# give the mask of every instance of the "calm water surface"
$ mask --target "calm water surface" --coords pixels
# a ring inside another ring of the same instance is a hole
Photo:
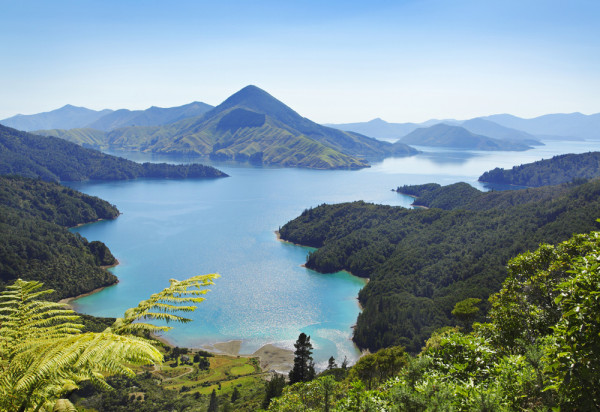
[[[563,153],[578,153],[600,149],[600,142],[551,142],[545,146],[524,152],[486,152],[430,151],[408,158],[388,159],[360,171],[321,171],[294,169],[237,167],[225,164],[214,164],[232,177],[213,180],[144,180],[98,183],[75,183],[70,185],[83,192],[100,197],[116,205],[123,214],[115,220],[95,223],[75,229],[89,240],[100,240],[106,243],[121,263],[112,270],[121,282],[98,293],[75,301],[77,310],[94,315],[119,316],[128,308],[167,286],[170,278],[182,279],[197,274],[217,273],[221,275],[187,325],[178,325],[164,336],[176,345],[194,347],[236,339],[243,339],[242,353],[251,353],[268,342],[291,349],[299,333],[304,332],[311,336],[317,366],[324,367],[332,354],[339,362],[346,356],[352,364],[360,354],[350,340],[359,309],[356,297],[365,281],[345,273],[320,274],[302,267],[309,249],[277,241],[274,233],[279,227],[300,214],[305,208],[322,204],[357,200],[408,207],[413,200],[390,190],[400,185],[434,182],[444,184],[465,181],[484,190],[476,180],[485,171],[495,167],[510,167]],[[166,160],[138,154],[128,154],[134,160]]]

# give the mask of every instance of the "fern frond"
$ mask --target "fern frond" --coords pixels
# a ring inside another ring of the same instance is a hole
[[[196,309],[196,305],[179,305],[177,304],[196,303],[200,303],[205,299],[198,296],[205,294],[210,290],[204,288],[215,283],[212,281],[220,276],[216,274],[210,274],[208,275],[201,275],[180,281],[173,279],[169,280],[170,286],[158,293],[153,294],[150,298],[139,303],[137,307],[131,308],[126,311],[123,318],[119,318],[111,327],[112,332],[119,334],[146,332],[152,332],[156,330],[154,327],[147,328],[145,323],[138,324],[134,327],[136,321],[148,319],[152,319],[170,322],[188,323],[190,319],[170,313],[179,311],[190,312]]]

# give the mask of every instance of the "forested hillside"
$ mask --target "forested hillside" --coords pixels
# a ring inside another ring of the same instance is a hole
[[[228,176],[215,168],[198,164],[178,165],[145,163],[141,164],[114,156],[104,154],[98,151],[84,148],[76,144],[54,137],[44,137],[22,132],[0,125],[0,174],[14,174],[51,181],[113,180],[124,180],[144,177],[149,178],[208,178]]]
[[[590,179],[600,176],[600,152],[590,152],[581,154],[568,154],[556,156],[550,159],[541,160],[536,162],[523,165],[515,166],[511,169],[507,170],[500,168],[496,168],[481,175],[478,180],[482,182],[501,184],[509,184],[521,186],[537,187],[547,185],[555,185],[568,182],[579,179]]]
[[[472,330],[465,323],[479,311],[479,299],[467,299],[458,303],[453,311],[462,328],[447,328],[435,332],[417,356],[409,356],[399,347],[391,347],[364,356],[345,374],[333,369],[326,371],[314,380],[295,384],[284,389],[282,396],[270,401],[270,411],[441,411],[598,411],[600,407],[600,329],[596,316],[600,313],[599,288],[600,231],[576,235],[559,245],[543,244],[537,250],[514,257],[507,266],[508,275],[499,292],[490,297],[491,308],[486,323],[474,324]]]
[[[117,280],[115,276],[100,267],[115,264],[115,259],[104,243],[97,241],[89,242],[84,238],[67,230],[68,227],[104,219],[114,219],[119,213],[115,207],[98,198],[89,196],[57,184],[13,176],[0,176],[0,268],[0,289],[18,278],[41,281],[48,287],[56,290],[55,299],[78,295],[103,286],[114,284]]]
[[[451,186],[438,193],[449,210],[435,208],[414,210],[359,202],[320,206],[303,212],[300,216],[282,227],[280,233],[283,239],[319,249],[309,255],[306,266],[327,273],[345,269],[356,275],[370,278],[370,282],[360,291],[359,300],[364,309],[358,319],[353,340],[361,347],[373,350],[394,345],[402,345],[412,352],[418,352],[426,339],[436,328],[454,324],[451,312],[456,303],[469,297],[485,299],[498,290],[506,275],[505,266],[509,259],[524,251],[534,249],[542,242],[559,242],[576,233],[587,232],[599,227],[595,220],[600,214],[600,179],[583,184],[503,192],[473,193],[465,198],[465,186],[461,184]],[[427,185],[428,192],[441,190]],[[421,189],[412,186],[413,195]]]

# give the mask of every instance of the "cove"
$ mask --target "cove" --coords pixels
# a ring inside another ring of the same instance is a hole
[[[345,357],[353,364],[360,354],[351,341],[352,327],[360,310],[356,298],[365,281],[346,273],[320,274],[302,267],[310,249],[278,241],[274,232],[283,224],[299,215],[304,209],[322,204],[359,200],[408,207],[413,199],[390,190],[400,185],[434,182],[444,184],[465,181],[483,189],[476,179],[481,173],[495,167],[509,167],[564,153],[598,150],[598,142],[552,142],[545,146],[524,152],[483,152],[431,151],[408,158],[392,158],[358,171],[323,171],[296,169],[244,167],[214,163],[232,177],[213,180],[139,180],[119,182],[73,183],[68,186],[114,203],[122,213],[116,220],[99,222],[73,229],[90,240],[100,240],[106,243],[121,264],[112,270],[119,279],[119,283],[100,292],[74,301],[75,308],[84,313],[103,316],[120,316],[124,310],[167,286],[170,278],[180,279],[198,274],[217,273],[221,275],[187,325],[177,324],[165,337],[175,345],[194,347],[237,339],[243,340],[241,353],[251,353],[268,342],[291,349],[300,332],[311,335],[317,367],[323,368],[331,355],[340,363]],[[166,161],[164,157],[128,154],[134,160],[155,160]],[[176,163],[182,159],[165,158]]]

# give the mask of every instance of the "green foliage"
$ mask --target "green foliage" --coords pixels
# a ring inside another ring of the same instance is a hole
[[[117,217],[119,212],[115,207],[98,198],[86,195],[57,184],[13,176],[0,176],[0,271],[0,288],[18,278],[42,281],[46,286],[56,290],[55,299],[79,295],[116,282],[116,276],[100,267],[114,264],[116,260],[105,245],[98,241],[89,242],[77,234],[69,232],[65,226],[72,226]]]
[[[402,347],[391,347],[380,350],[373,354],[368,354],[360,358],[358,362],[353,366],[348,375],[348,380],[361,380],[367,389],[371,389],[381,384],[398,373],[407,362],[407,355]]]
[[[600,177],[600,152],[589,152],[581,154],[566,154],[524,165],[516,166],[509,170],[498,168],[492,170],[485,173],[479,177],[479,181],[500,184],[508,184],[533,187],[548,185],[555,185],[572,182],[575,184],[584,184],[586,180]]]
[[[178,307],[185,311],[194,310],[192,306],[176,306],[181,303],[199,302],[193,295],[213,279],[216,275],[205,275],[182,281],[171,281],[170,287],[155,295],[148,301],[144,301],[136,308],[126,311],[125,316],[103,331],[82,333],[79,318],[73,311],[65,309],[62,305],[40,299],[52,291],[41,290],[42,284],[38,282],[29,282],[19,279],[0,294],[0,409],[8,411],[51,410],[60,398],[78,388],[79,382],[88,381],[106,387],[105,376],[120,374],[131,377],[136,376],[130,366],[162,362],[162,355],[149,340],[130,334],[158,330],[154,326],[142,323],[133,328],[133,322],[145,318],[163,319],[148,310],[158,307],[167,312],[177,311]],[[170,313],[169,320],[188,321]],[[68,404],[63,400],[60,404]]]
[[[284,376],[276,373],[271,377],[271,379],[266,382],[265,387],[265,395],[262,404],[263,409],[267,409],[269,406],[272,399],[280,396],[282,393],[286,384]]]
[[[465,328],[468,328],[476,317],[480,310],[476,305],[480,303],[482,299],[474,298],[468,298],[464,300],[456,303],[451,313],[459,322],[463,324]]]
[[[214,284],[213,280],[220,276],[216,274],[195,276],[181,281],[170,279],[170,286],[162,291],[154,294],[148,299],[139,303],[137,307],[128,309],[125,313],[123,318],[118,318],[109,330],[118,334],[132,334],[165,332],[173,328],[168,326],[159,326],[144,322],[146,320],[160,320],[168,323],[173,322],[186,323],[192,320],[172,313],[175,312],[191,312],[197,309],[196,304],[206,300],[200,296],[206,294],[209,290],[204,287]]]
[[[295,412],[300,410],[307,411],[333,411],[332,406],[337,399],[340,393],[341,384],[336,382],[331,376],[317,378],[311,381],[298,383],[284,388],[282,397],[272,399],[269,408],[270,411],[286,412]]]
[[[0,174],[13,174],[50,181],[115,180],[123,180],[144,177],[177,178],[190,178],[223,177],[227,175],[211,167],[197,164],[182,165],[156,164],[147,163],[141,164],[114,156],[108,155],[95,150],[87,149],[65,140],[53,137],[44,137],[22,132],[0,125]]]
[[[434,333],[418,356],[406,356],[400,369],[378,381],[369,380],[379,370],[374,358],[377,354],[364,356],[350,371],[347,381],[334,387],[333,403],[327,406],[332,411],[536,411],[563,410],[592,411],[600,409],[600,314],[600,231],[576,236],[556,246],[542,245],[536,251],[524,253],[510,262],[510,274],[499,293],[492,297],[493,304],[489,323],[476,324],[473,332],[467,334],[451,328]],[[285,391],[280,399],[274,400],[271,410],[282,411],[309,405],[308,410],[324,410],[322,391],[314,381],[307,384],[298,383]]]
[[[297,382],[306,382],[314,379],[315,375],[314,364],[312,356],[312,351],[313,347],[310,341],[310,336],[308,336],[304,333],[301,333],[294,345],[295,349],[294,365],[292,369],[289,373],[289,383],[293,384]]]
[[[468,298],[482,299],[480,311],[475,320],[483,320],[489,306],[486,301],[489,296],[498,291],[507,275],[506,265],[511,258],[544,242],[555,242],[568,239],[573,233],[587,232],[596,228],[595,216],[600,208],[600,181],[595,180],[579,186],[562,186],[501,192],[482,193],[461,204],[463,185],[454,185],[441,189],[451,209],[408,210],[403,208],[357,202],[333,205],[324,205],[306,210],[298,217],[281,228],[279,233],[283,239],[319,249],[309,254],[306,266],[324,273],[347,270],[356,275],[371,278],[358,295],[363,311],[358,318],[353,340],[361,347],[372,350],[402,344],[410,353],[417,353],[434,330],[457,324],[451,313],[457,303]]]
[[[561,314],[560,319],[552,329],[556,340],[550,349],[549,358],[553,360],[550,370],[554,373],[554,387],[568,404],[587,410],[600,410],[600,232],[593,232],[590,241],[596,247],[588,253],[578,257],[574,260],[568,272],[570,276],[557,286],[555,290],[559,295],[554,300]]]
[[[92,144],[96,147],[160,153],[209,156],[213,159],[276,165],[288,167],[301,167],[319,169],[352,169],[368,167],[365,157],[376,158],[392,155],[400,156],[416,154],[416,150],[400,143],[394,145],[361,135],[322,126],[302,117],[284,104],[255,86],[247,86],[201,117],[191,118],[157,127],[129,127],[113,130],[100,136],[89,129],[77,129],[66,131],[46,131],[45,134],[58,134],[65,139],[80,143]]]

